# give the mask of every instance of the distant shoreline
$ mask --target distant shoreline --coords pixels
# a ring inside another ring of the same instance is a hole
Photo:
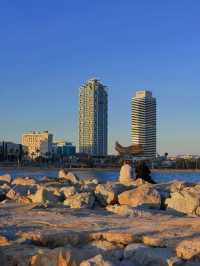
[[[5,171],[3,172],[9,171],[7,172],[14,171],[25,171],[31,172],[50,171],[59,171],[60,169],[61,168],[51,167],[24,167],[18,168],[18,167],[2,166],[4,167],[0,167],[0,171]],[[84,172],[85,171],[94,171],[101,172],[106,171],[110,172],[114,171],[118,171],[121,169],[119,168],[67,168],[67,170],[72,171]],[[200,169],[151,169],[152,173],[161,172],[165,173],[166,172],[200,172]]]

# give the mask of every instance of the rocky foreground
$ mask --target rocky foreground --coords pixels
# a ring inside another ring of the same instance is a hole
[[[122,184],[117,182],[109,182],[101,185],[95,178],[89,178],[85,180],[81,180],[72,174],[60,171],[58,178],[53,179],[45,178],[40,182],[30,178],[17,178],[13,182],[9,176],[0,176],[0,266],[74,266],[78,265],[85,266],[91,265],[148,266],[195,266],[200,265],[200,184],[191,184],[175,181],[164,184],[152,185],[145,183],[141,180]]]

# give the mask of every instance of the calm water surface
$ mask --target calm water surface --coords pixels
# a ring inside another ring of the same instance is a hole
[[[159,171],[161,172],[156,172],[152,173],[152,176],[155,181],[160,182],[167,182],[175,179],[180,180],[182,180],[190,182],[200,182],[200,172],[196,171],[179,171],[181,172],[175,171]],[[76,174],[81,178],[90,177],[96,177],[101,181],[115,180],[119,177],[119,172],[117,171],[112,171],[104,170],[106,171],[84,170],[80,171],[76,170],[78,171],[72,171]],[[38,179],[42,179],[44,176],[53,177],[51,178],[56,177],[58,172],[54,170],[48,170],[31,172],[22,170],[9,171],[5,172],[0,170],[0,175],[6,174],[10,174],[13,178],[19,177],[17,176],[25,177],[29,176],[30,177],[34,177]]]

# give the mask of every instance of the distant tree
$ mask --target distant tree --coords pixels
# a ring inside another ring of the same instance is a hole
[[[32,160],[34,160],[35,153],[33,152],[32,151],[31,156]]]
[[[164,155],[167,160],[168,155],[167,151],[166,153],[165,151]]]

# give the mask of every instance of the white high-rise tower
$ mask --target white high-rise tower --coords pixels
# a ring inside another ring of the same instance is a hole
[[[156,100],[153,96],[152,98],[152,93],[149,91],[144,91],[138,91],[136,92],[136,96],[132,98],[132,143],[135,144],[141,144],[144,150],[144,154],[143,156],[147,158],[152,159],[156,157],[157,148],[157,144],[156,117]]]
[[[107,122],[108,112],[108,97],[106,87],[100,83],[100,81],[96,79],[90,80],[80,88],[80,93],[79,116],[79,152],[97,156],[102,156],[107,155],[107,150],[108,128]]]

